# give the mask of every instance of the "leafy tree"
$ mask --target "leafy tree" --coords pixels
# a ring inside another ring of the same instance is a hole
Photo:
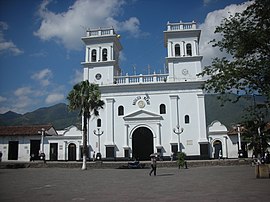
[[[79,115],[83,117],[83,161],[82,170],[86,170],[87,144],[87,125],[91,116],[92,115],[96,116],[100,115],[98,110],[104,105],[104,101],[101,100],[101,95],[98,84],[90,84],[88,80],[79,83],[73,86],[73,88],[69,93],[67,97],[68,101],[69,101],[68,106],[69,110],[71,111],[80,110]]]
[[[269,146],[270,146],[268,142],[270,141],[270,125],[265,122],[261,120],[257,120],[253,121],[247,121],[244,125],[245,129],[243,133],[243,137],[245,141],[249,142],[248,148],[249,150],[253,150],[253,156],[254,154],[257,159],[258,155],[258,154],[263,155],[265,155],[264,154]]]
[[[221,97],[223,101],[228,101],[225,95],[232,93],[236,93],[238,95],[238,99],[232,101],[237,102],[241,95],[245,94],[250,95],[261,95],[266,97],[266,101],[264,105],[259,105],[265,109],[269,109],[270,99],[270,5],[269,0],[256,0],[251,4],[241,13],[237,13],[222,21],[220,25],[216,27],[215,33],[219,33],[222,37],[220,41],[215,39],[211,41],[213,47],[219,47],[220,50],[230,55],[230,58],[214,58],[210,66],[206,66],[199,76],[211,76],[209,80],[206,81],[203,88],[208,92],[221,93]]]

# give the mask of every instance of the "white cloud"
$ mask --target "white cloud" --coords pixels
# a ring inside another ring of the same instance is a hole
[[[15,97],[11,98],[9,103],[6,103],[7,106],[4,106],[4,108],[2,110],[5,108],[18,113],[22,113],[25,112],[25,109],[31,106],[33,106],[36,101],[33,98],[34,93],[35,95],[35,91],[30,87],[19,87],[21,88],[17,88],[14,92]]]
[[[210,45],[209,42],[214,39],[221,39],[221,35],[219,34],[214,34],[214,33],[216,26],[220,25],[221,21],[225,18],[227,18],[231,15],[233,15],[238,12],[239,13],[240,13],[247,8],[246,7],[252,3],[253,2],[247,2],[239,5],[233,4],[224,8],[224,9],[217,10],[209,13],[208,14],[203,24],[201,24],[198,28],[202,30],[200,44],[200,52],[204,57],[203,62],[203,66],[210,65],[212,60],[212,58],[217,57],[229,56],[224,53],[220,52],[218,48],[213,48],[211,43]]]
[[[122,31],[130,33],[130,35],[137,37],[142,33],[139,26],[140,24],[139,20],[135,16],[122,22],[116,20],[115,17],[121,14],[122,10],[121,8],[126,3],[122,0],[77,0],[66,12],[56,13],[49,11],[47,7],[50,2],[49,1],[45,1],[41,4],[38,12],[41,19],[41,24],[38,30],[33,34],[44,40],[49,40],[53,39],[62,44],[69,50],[79,50],[82,45],[80,38],[85,35],[85,28],[109,27],[114,26],[117,31]]]
[[[2,21],[0,21],[0,54],[2,54],[8,52],[9,52],[14,55],[19,55],[23,53],[23,51],[21,50],[11,41],[6,40],[4,35],[4,31],[8,30],[8,24]]]
[[[44,50],[39,50],[41,51],[30,54],[31,57],[45,57],[49,54]]]
[[[71,78],[70,82],[73,86],[74,85],[82,81],[83,79],[83,71],[80,71],[76,69],[75,71],[75,75],[74,73],[72,80]]]
[[[130,36],[136,38],[143,36],[145,36],[149,35],[149,34],[140,30],[140,22],[137,17],[132,17],[125,21],[121,22],[119,22],[114,19],[109,17],[106,21],[107,21],[107,24],[112,26],[117,30],[121,32],[129,32]]]
[[[1,105],[0,110],[0,114],[3,114],[9,111],[13,111],[11,109],[7,107],[2,107]]]
[[[53,75],[51,70],[47,68],[42,70],[41,70],[38,72],[34,73],[31,77],[33,79],[37,81],[39,81],[42,86],[48,86],[50,83],[50,79],[51,79]]]
[[[8,99],[6,97],[0,96],[0,102],[4,102]]]
[[[28,95],[34,92],[33,91],[31,88],[32,87],[22,87],[17,89],[16,89],[14,93],[17,97]]]
[[[17,97],[16,103],[14,104],[14,108],[18,110],[15,111],[20,111],[29,106],[33,105],[33,99],[28,96],[24,95]]]
[[[205,6],[213,2],[219,1],[217,0],[203,0],[203,3]]]
[[[65,98],[64,94],[60,93],[51,93],[53,94],[49,94],[46,99],[45,101],[47,104],[51,104],[56,103],[62,101],[63,101],[64,97]]]

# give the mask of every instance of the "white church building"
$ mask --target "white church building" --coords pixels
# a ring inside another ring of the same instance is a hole
[[[170,159],[171,155],[181,151],[186,153],[188,159],[199,159],[218,158],[220,154],[225,158],[237,158],[239,150],[246,148],[241,143],[240,133],[234,133],[228,134],[227,128],[216,120],[208,127],[206,126],[205,105],[204,94],[202,90],[204,79],[196,75],[202,71],[202,56],[199,52],[199,44],[201,31],[197,28],[195,22],[187,23],[167,23],[167,30],[164,32],[164,45],[167,50],[167,54],[165,58],[167,72],[162,74],[122,76],[119,64],[119,55],[122,48],[119,37],[112,28],[101,28],[87,31],[86,36],[81,38],[85,45],[85,60],[82,64],[84,71],[84,79],[100,85],[101,97],[105,104],[98,117],[92,117],[88,126],[89,159],[95,154],[100,153],[103,160],[116,160],[127,159],[148,160],[151,153],[159,153],[164,160]],[[0,151],[3,155],[3,161],[13,160],[28,161],[34,152],[36,159],[40,150],[46,154],[46,160],[81,160],[82,131],[73,126],[57,132],[52,126],[40,127],[36,126],[26,128],[22,127],[16,128],[0,127]]]
[[[122,76],[119,64],[119,54],[122,49],[118,35],[115,33],[113,28],[103,29],[88,30],[86,36],[81,38],[85,44],[85,60],[82,64],[84,69],[84,80],[88,80],[92,83],[99,84],[102,95],[102,99],[105,103],[105,108],[100,110],[100,116],[90,120],[88,138],[90,151],[100,152],[102,157],[109,158],[134,158],[142,160],[149,159],[150,153],[160,153],[161,156],[168,157],[173,153],[179,151],[183,151],[191,158],[202,158],[209,157],[208,141],[207,137],[206,128],[204,95],[201,87],[204,82],[203,78],[197,76],[202,70],[201,62],[203,57],[199,53],[200,30],[196,28],[196,22],[186,23],[168,23],[166,32],[164,30],[164,45],[167,49],[166,64],[168,71],[164,74]]]

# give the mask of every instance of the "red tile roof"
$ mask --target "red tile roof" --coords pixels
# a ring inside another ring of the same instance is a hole
[[[237,135],[238,133],[238,128],[236,127],[232,128],[231,128],[228,133],[228,135]],[[270,130],[270,122],[268,122],[263,130],[265,131]],[[243,126],[241,126],[240,129],[240,133],[243,133],[247,131],[247,129]]]
[[[22,135],[26,135],[24,136],[33,135],[41,135],[41,132],[38,131],[41,131],[43,127],[45,130],[45,132],[51,129],[55,130],[52,125],[33,125],[29,126],[0,126],[0,136],[10,136],[15,135],[13,136]]]
[[[237,135],[238,133],[238,128],[237,127],[233,127],[235,128],[231,128],[228,132],[228,135]],[[245,127],[241,126],[240,129],[240,133],[245,133],[243,132],[247,131]]]

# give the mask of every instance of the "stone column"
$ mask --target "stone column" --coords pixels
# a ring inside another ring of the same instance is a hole
[[[97,52],[97,62],[103,61],[102,60],[102,47],[100,46],[98,51]]]
[[[76,145],[76,160],[80,160],[80,147],[81,141],[78,141],[78,145]]]
[[[90,58],[91,58],[90,55],[91,57],[90,48],[88,47],[86,47],[85,58],[85,62],[90,62],[91,61]]]
[[[161,124],[159,123],[157,123],[157,137],[156,146],[161,146]]]
[[[106,123],[107,128],[106,129],[106,144],[110,145],[114,145],[114,102],[115,102],[114,98],[106,98],[106,108],[107,106],[106,113]]]
[[[68,160],[67,157],[68,147],[67,149],[68,142],[66,141],[64,141],[63,150],[64,155],[64,159],[65,161]]]
[[[227,137],[225,134],[223,137],[224,147],[222,147],[223,149],[222,154],[223,152],[223,158],[228,158],[228,148]]]
[[[181,54],[181,56],[186,56],[186,50],[185,52],[186,48],[185,45],[185,41],[182,41],[182,46],[179,47],[182,47]]]
[[[167,42],[168,44],[167,43],[168,47],[168,57],[172,57],[173,52],[172,49],[172,42],[170,41]]]
[[[205,126],[206,126],[205,107],[204,94],[197,94],[197,98],[198,116],[198,131],[200,136],[199,137],[199,142],[203,143],[207,143],[208,142],[207,137],[206,130]]]
[[[171,127],[169,131],[170,131],[171,135],[171,142],[177,142],[177,135],[174,134],[173,129],[174,128],[179,124],[180,124],[179,121],[179,117],[178,100],[179,99],[178,95],[170,95],[170,99],[171,115],[170,119],[171,117]]]
[[[83,79],[84,81],[89,80],[89,69],[90,68],[86,67],[84,69],[84,78]]]
[[[129,147],[129,124],[125,124],[126,130],[126,147]]]
[[[112,60],[114,60],[113,54],[114,56],[113,51],[114,53],[113,46],[110,46],[110,50],[111,48],[110,53],[110,58],[107,59],[111,61]]]

